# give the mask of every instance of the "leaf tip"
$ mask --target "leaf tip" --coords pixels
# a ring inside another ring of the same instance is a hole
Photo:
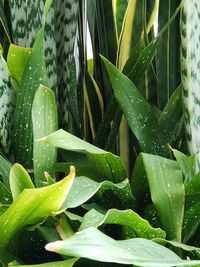
[[[54,242],[48,243],[45,247],[46,250],[52,252],[58,252],[60,248],[60,243],[63,241],[56,241]]]

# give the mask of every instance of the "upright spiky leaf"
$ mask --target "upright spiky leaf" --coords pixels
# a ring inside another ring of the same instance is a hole
[[[200,148],[200,134],[199,136],[200,128],[200,109],[199,105],[200,101],[200,96],[199,92],[200,84],[200,56],[199,49],[200,27],[200,2],[197,0],[183,0],[183,9],[181,30],[182,46],[181,52],[182,68],[182,72],[183,92],[185,107],[185,120],[187,132],[187,140],[189,151],[192,154],[199,152]],[[198,160],[198,170],[200,167],[200,157]]]
[[[15,103],[15,95],[14,88],[12,84],[10,74],[6,63],[2,55],[0,55],[0,145],[3,149],[6,154],[8,154],[10,150],[11,144],[11,133],[13,125],[13,115]]]

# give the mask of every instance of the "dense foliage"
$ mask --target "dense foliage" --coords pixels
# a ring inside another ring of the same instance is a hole
[[[196,0],[151,0],[59,0],[55,1],[45,0],[26,1],[18,0],[0,1],[0,152],[0,266],[42,266],[55,267],[90,266],[103,267],[128,265],[153,267],[170,266],[200,266],[200,222],[199,121],[199,107],[200,99],[198,91],[200,82],[199,71],[199,62],[200,2]],[[90,31],[94,58],[87,60],[87,22]],[[157,18],[158,29],[155,33],[155,22]]]

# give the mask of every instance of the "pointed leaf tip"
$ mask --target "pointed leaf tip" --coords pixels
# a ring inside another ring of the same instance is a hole
[[[46,250],[52,252],[58,252],[60,248],[60,243],[63,244],[61,242],[63,241],[56,241],[54,242],[48,243],[45,247]]]

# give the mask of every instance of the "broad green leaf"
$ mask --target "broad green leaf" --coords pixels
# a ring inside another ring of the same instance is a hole
[[[90,227],[98,227],[102,225],[103,224],[118,224],[123,226],[127,226],[132,232],[132,236],[128,237],[130,238],[135,237],[140,237],[148,239],[153,239],[158,237],[163,238],[165,238],[165,232],[162,230],[158,228],[156,229],[152,227],[149,223],[138,215],[138,214],[131,210],[123,210],[123,211],[115,209],[111,209],[106,212],[106,214],[103,214],[99,212],[94,209],[92,209],[84,215],[79,231],[83,230]]]
[[[200,98],[198,92],[198,88],[200,84],[199,66],[200,58],[200,54],[198,53],[199,39],[198,41],[200,29],[199,23],[200,21],[200,16],[198,16],[200,9],[199,1],[197,0],[192,1],[184,0],[183,3],[183,7],[181,19],[181,74],[183,86],[184,113],[185,119],[187,144],[190,154],[195,154],[199,152],[200,148],[200,138],[199,133],[200,129],[199,118],[199,104]],[[200,157],[198,154],[197,161],[197,166],[196,171],[200,170]]]
[[[178,167],[178,165],[175,161],[165,158],[158,156],[147,154],[142,153],[143,162],[147,177],[150,189],[151,197],[153,203],[157,211],[161,222],[167,234],[167,238],[172,240],[181,241],[181,236],[184,208],[185,195],[183,182],[182,173]]]
[[[73,184],[68,196],[68,197],[64,203],[63,202],[62,209],[64,210],[70,208],[74,208],[80,206],[92,197],[99,191],[100,197],[100,201],[106,203],[112,204],[112,200],[109,195],[107,198],[109,199],[102,199],[103,197],[102,198],[103,193],[109,190],[110,193],[111,189],[115,194],[115,198],[116,196],[120,202],[121,208],[134,207],[135,203],[135,201],[131,191],[129,183],[127,179],[120,183],[115,184],[109,181],[104,181],[100,183],[98,183],[86,177],[76,177]],[[112,197],[111,193],[110,194]]]
[[[12,136],[13,120],[13,116],[15,105],[15,90],[14,85],[12,82],[9,70],[7,64],[4,59],[2,55],[0,55],[0,123],[1,127],[0,136],[0,145],[3,149],[6,154],[9,154],[12,142]]]
[[[39,140],[41,142],[47,143],[56,147],[72,151],[86,151],[88,159],[89,159],[90,163],[98,172],[103,174],[107,179],[112,181],[116,183],[124,180],[127,176],[123,161],[117,156],[88,143],[80,139],[61,129],[50,135]]]
[[[31,49],[29,48],[25,48],[12,44],[11,44],[8,51],[7,60],[8,67],[11,74],[17,81],[20,84],[21,79],[23,75],[24,70],[29,59],[31,53]]]
[[[38,34],[28,62],[25,69],[22,77],[19,91],[17,97],[16,107],[14,117],[14,125],[13,148],[15,160],[21,164],[25,167],[30,168],[32,167],[33,149],[33,133],[31,113],[32,111],[32,105],[36,90],[37,90],[40,84],[47,85],[47,76],[45,67],[44,50],[43,46],[44,34],[44,27],[42,27]]]
[[[9,173],[12,165],[4,156],[0,154],[0,174],[2,177],[3,182],[6,187],[9,188]]]
[[[49,144],[66,150],[77,151],[86,151],[89,153],[99,154],[103,154],[110,153],[90,144],[87,142],[67,132],[61,129],[51,134],[46,137],[40,138],[39,140],[40,142],[49,143]]]
[[[143,97],[133,83],[106,59],[103,58],[105,64],[111,80],[114,91],[115,96],[120,106],[126,117],[128,123],[132,131],[137,138],[139,142],[141,148],[144,152],[164,154],[164,152],[159,139],[157,122],[152,108]]]
[[[49,216],[54,216],[56,212],[58,212],[66,198],[74,179],[75,173],[75,169],[71,167],[70,173],[68,176],[59,182],[47,187],[36,189],[25,189],[7,210],[7,211],[0,216],[1,239],[0,242],[0,249],[6,249],[15,236],[25,227],[26,227],[40,223],[44,220]]]
[[[44,181],[44,170],[52,175],[54,170],[54,165],[56,161],[57,153],[57,149],[54,147],[47,144],[43,144],[38,142],[37,140],[42,137],[52,133],[56,131],[58,127],[57,108],[54,93],[48,88],[42,85],[41,84],[36,92],[33,102],[32,111],[33,137],[34,139],[33,151],[34,171],[34,176],[35,182],[37,186],[41,186]]]
[[[13,165],[10,171],[9,179],[10,183],[10,187],[12,194],[13,200],[15,200],[20,194],[25,189],[33,189],[34,187],[30,177],[26,171],[23,167],[23,166],[17,163]]]
[[[63,261],[55,262],[50,262],[41,264],[29,265],[19,265],[17,266],[24,267],[70,267],[74,266],[74,265],[78,260],[78,258],[74,258],[72,259],[67,260]]]
[[[150,240],[139,238],[135,238],[127,240],[123,240],[117,241],[107,236],[98,230],[94,228],[87,228],[87,229],[77,233],[69,239],[62,241],[58,241],[51,243],[47,244],[45,248],[49,251],[55,252],[66,255],[71,256],[82,257],[91,259],[99,261],[126,264],[131,264],[139,266],[157,267],[166,266],[185,266],[189,265],[193,266],[198,265],[200,261],[191,261],[183,260],[174,253],[168,249],[162,246],[157,244]]]

